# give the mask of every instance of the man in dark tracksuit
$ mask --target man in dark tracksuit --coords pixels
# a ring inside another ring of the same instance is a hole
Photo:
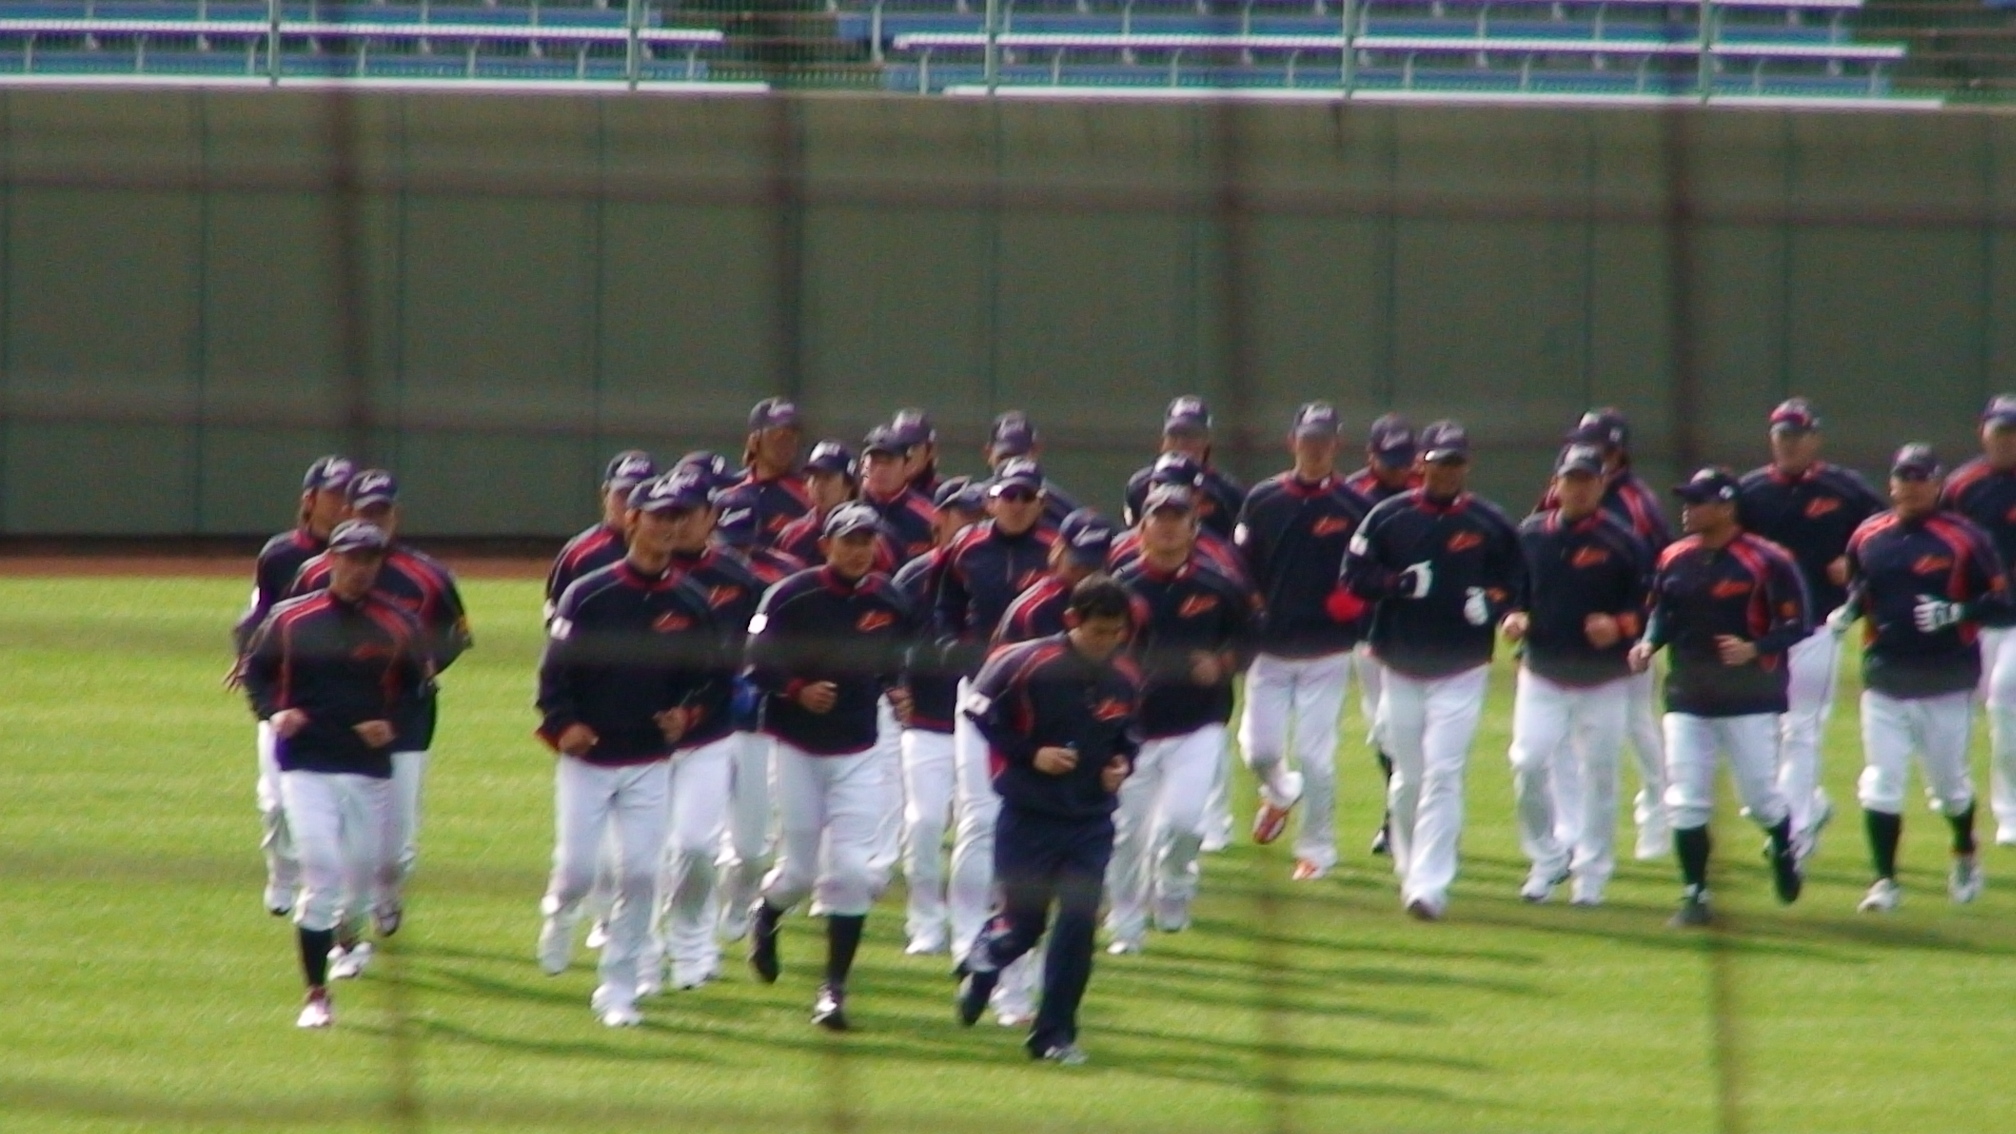
[[[858,500],[878,512],[889,552],[890,571],[934,549],[933,500],[909,486],[903,446],[892,429],[880,425],[867,434],[861,454],[861,483]]]
[[[327,987],[331,957],[340,936],[354,937],[366,905],[371,905],[381,936],[397,930],[396,869],[391,756],[397,725],[427,684],[429,663],[414,620],[372,587],[390,543],[388,535],[369,523],[348,520],[333,529],[327,551],[331,564],[328,587],[277,605],[254,633],[248,648],[243,682],[256,715],[272,729],[287,825],[298,853],[301,889],[291,901],[308,996],[296,1024],[305,1028],[328,1027],[333,1021]],[[369,948],[352,940],[343,955]]]
[[[1162,453],[1154,463],[1135,472],[1128,481],[1124,496],[1123,524],[1131,528],[1138,523],[1147,493],[1155,483],[1171,483],[1162,470],[1184,462],[1196,471],[1188,482],[1199,494],[1199,518],[1202,526],[1220,539],[1229,540],[1247,490],[1210,462],[1212,417],[1205,401],[1189,394],[1174,399],[1167,408],[1163,429]]]
[[[803,465],[803,478],[809,506],[806,511],[789,522],[768,542],[797,559],[807,567],[821,564],[819,546],[824,537],[824,522],[832,511],[855,497],[859,486],[859,464],[853,452],[842,441],[827,439],[815,444]],[[746,506],[759,520],[762,514],[747,495],[751,489],[744,485],[729,490],[730,503],[723,503],[723,518],[732,522],[738,520],[737,511]],[[884,563],[884,569],[892,571],[896,565],[892,558]]]
[[[1944,481],[1941,506],[1964,516],[1988,533],[2005,565],[2016,563],[2016,393],[1996,395],[1983,410],[1980,423],[1981,454],[1959,467]],[[1990,745],[1990,803],[1996,823],[1996,844],[2016,847],[2016,627],[1984,627],[1980,637],[1984,674],[1981,691],[1988,718]]]
[[[986,459],[997,480],[1008,471],[1012,462],[1026,461],[1034,468],[1043,449],[1035,425],[1022,410],[1011,410],[996,417],[985,450]],[[1075,499],[1046,477],[1040,482],[1042,504],[1041,523],[1045,530],[1054,530],[1070,512],[1078,508]]]
[[[1653,654],[1670,644],[1673,655],[1665,685],[1666,801],[1684,884],[1682,906],[1672,923],[1678,927],[1702,926],[1712,921],[1706,888],[1717,754],[1726,754],[1738,792],[1752,819],[1768,830],[1775,888],[1781,901],[1789,904],[1798,898],[1803,881],[1786,802],[1777,785],[1780,714],[1787,710],[1785,653],[1811,631],[1803,579],[1789,552],[1743,529],[1737,522],[1738,481],[1724,469],[1703,468],[1675,490],[1683,502],[1684,537],[1661,554],[1652,586],[1652,611],[1645,636],[1628,654],[1633,670],[1647,672]]]
[[[798,464],[803,434],[797,405],[783,397],[769,397],[756,404],[750,412],[744,454],[745,472],[735,488],[745,491],[755,511],[760,543],[774,543],[786,525],[811,509],[812,502]]]
[[[1082,581],[1073,593],[1068,632],[1007,647],[990,659],[962,708],[986,737],[994,785],[1002,800],[994,845],[1001,900],[997,914],[963,957],[957,1013],[970,1026],[983,1013],[1002,968],[1027,952],[1043,934],[1051,902],[1059,907],[1045,958],[1042,999],[1027,1045],[1031,1057],[1073,1066],[1086,1060],[1077,1043],[1077,1012],[1091,973],[1097,914],[1114,836],[1112,812],[1139,745],[1134,726],[1140,675],[1119,652],[1131,630],[1133,600],[1121,585],[1102,575]]]
[[[1050,572],[1015,598],[1004,613],[991,642],[994,648],[1063,633],[1071,595],[1079,581],[1105,570],[1117,536],[1113,527],[1092,508],[1080,508],[1065,518],[1050,549]]]
[[[585,575],[622,559],[626,550],[624,527],[629,495],[636,486],[658,476],[657,466],[649,454],[640,450],[625,450],[608,461],[602,484],[603,516],[598,522],[570,539],[557,556],[548,574],[545,591],[545,615],[550,617],[560,597],[574,581]]]

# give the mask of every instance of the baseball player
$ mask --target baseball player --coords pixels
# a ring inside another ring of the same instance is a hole
[[[1272,843],[1285,831],[1291,808],[1304,803],[1292,877],[1303,882],[1323,877],[1336,863],[1335,817],[1337,732],[1348,690],[1361,609],[1348,603],[1342,617],[1330,607],[1348,544],[1370,508],[1364,499],[1344,485],[1334,466],[1340,445],[1338,415],[1328,402],[1310,402],[1296,411],[1287,440],[1294,467],[1256,485],[1243,505],[1234,537],[1264,610],[1254,635],[1255,654],[1247,676],[1239,738],[1245,761],[1258,780],[1260,803],[1252,828],[1256,843]]]
[[[823,984],[814,1003],[813,1022],[830,1030],[847,1030],[846,984],[869,910],[887,880],[874,867],[875,844],[886,792],[878,755],[878,707],[886,692],[895,702],[899,717],[908,717],[909,697],[899,684],[912,613],[884,575],[873,572],[880,521],[871,507],[849,504],[828,516],[823,565],[787,578],[765,594],[749,627],[748,674],[764,694],[763,729],[773,740],[772,769],[780,820],[778,855],[751,915],[749,963],[760,980],[773,984],[780,972],[777,937],[782,916],[807,895],[814,895],[827,921],[827,957]]]
[[[672,567],[672,549],[705,519],[705,500],[692,479],[667,476],[635,486],[627,504],[625,558],[569,585],[550,620],[539,680],[540,735],[556,751],[555,788],[556,837],[552,871],[543,901],[537,956],[543,972],[557,976],[567,969],[582,901],[590,891],[606,841],[615,847],[615,896],[590,1007],[607,1027],[635,1026],[641,1019],[634,1002],[647,980],[650,926],[667,841],[669,757],[689,733],[718,727],[725,713],[718,636],[706,593]]]
[[[650,455],[642,450],[626,450],[613,457],[607,464],[602,482],[602,517],[600,521],[569,540],[558,555],[548,573],[545,591],[545,616],[550,617],[561,595],[576,579],[621,559],[625,553],[624,527],[630,491],[638,485],[656,477],[659,471]]]
[[[938,437],[931,419],[923,409],[910,407],[897,410],[889,424],[897,444],[903,447],[906,477],[909,487],[927,499],[935,500],[942,482],[938,466]]]
[[[1365,499],[1368,507],[1420,485],[1414,429],[1404,416],[1389,413],[1374,420],[1368,431],[1365,465],[1344,478],[1345,485]],[[1354,649],[1353,666],[1360,685],[1361,711],[1368,727],[1368,738],[1386,785],[1391,785],[1392,764],[1376,714],[1383,686],[1381,669],[1368,644],[1361,640]],[[1389,854],[1391,812],[1383,815],[1381,824],[1372,837],[1369,851],[1376,856]]]
[[[853,499],[858,489],[858,467],[854,453],[842,442],[828,439],[816,444],[807,458],[803,471],[810,507],[804,514],[784,526],[772,542],[782,550],[809,566],[818,565],[825,520],[836,508]]]
[[[314,461],[304,475],[295,528],[272,537],[262,548],[256,560],[254,585],[248,608],[234,628],[235,660],[224,681],[227,688],[240,687],[250,638],[285,594],[303,563],[326,550],[328,536],[348,513],[346,490],[355,468],[348,458],[327,455]],[[300,879],[300,865],[285,820],[280,774],[271,727],[262,719],[257,724],[255,797],[261,818],[261,847],[268,871],[263,904],[275,917],[289,914]]]
[[[1169,933],[1187,928],[1197,886],[1207,798],[1224,751],[1234,700],[1233,681],[1247,662],[1254,597],[1244,587],[1212,569],[1194,550],[1201,523],[1195,491],[1184,485],[1158,485],[1147,494],[1138,528],[1143,533],[1143,555],[1116,578],[1142,600],[1145,615],[1135,633],[1135,655],[1145,678],[1138,719],[1143,741],[1121,795],[1108,885],[1113,899],[1107,923],[1111,936],[1110,954],[1138,953],[1143,946],[1152,903],[1155,927]]]
[[[740,483],[754,490],[760,542],[775,543],[786,524],[807,512],[813,506],[804,481],[799,475],[799,458],[803,436],[799,412],[794,403],[783,397],[768,397],[757,403],[750,412],[743,456],[746,469]]]
[[[986,736],[993,788],[1001,798],[994,850],[1002,897],[996,914],[962,957],[957,1015],[969,1027],[981,1016],[1005,967],[1025,956],[1044,932],[1052,902],[1058,907],[1044,963],[1040,1008],[1026,1044],[1030,1058],[1066,1065],[1084,1064],[1086,1056],[1077,1044],[1077,1013],[1091,974],[1098,907],[1114,839],[1114,805],[1140,744],[1133,730],[1140,676],[1120,651],[1130,633],[1133,596],[1106,576],[1092,576],[1073,589],[1066,617],[1068,631],[1007,647],[992,657],[962,701],[962,711]]]
[[[897,567],[933,549],[933,508],[931,499],[908,486],[910,469],[905,456],[908,448],[889,426],[877,426],[866,435],[861,456],[861,483],[858,501],[877,511],[890,554],[883,560]]]
[[[1205,514],[1215,515],[1221,503],[1206,491],[1210,483],[1209,470],[1186,453],[1172,452],[1163,454],[1148,470],[1144,492],[1158,485],[1179,485],[1190,489],[1200,509],[1200,528],[1196,541],[1196,550],[1216,570],[1237,582],[1247,582],[1245,561],[1232,541],[1229,531],[1236,521],[1237,507],[1225,522],[1227,534],[1221,534],[1217,528],[1201,522]],[[1124,523],[1127,529],[1116,539],[1112,551],[1112,569],[1116,572],[1140,557],[1142,536],[1139,525],[1141,510],[1137,501],[1129,506]]]
[[[1203,399],[1189,394],[1174,399],[1166,409],[1163,427],[1161,456],[1179,455],[1193,462],[1198,472],[1199,517],[1204,528],[1223,540],[1229,540],[1247,490],[1211,464],[1212,415]],[[1158,461],[1133,473],[1126,486],[1123,524],[1130,529],[1138,526],[1143,503],[1162,462]]]
[[[1471,446],[1462,425],[1437,420],[1419,434],[1424,484],[1373,507],[1350,539],[1335,614],[1350,615],[1350,598],[1374,604],[1368,639],[1385,672],[1380,712],[1395,766],[1388,797],[1392,815],[1391,852],[1404,906],[1413,917],[1434,921],[1445,914],[1456,869],[1463,814],[1463,774],[1483,704],[1498,619],[1525,593],[1525,570],[1515,528],[1495,505],[1466,491]]]
[[[1802,572],[1815,621],[1844,602],[1847,564],[1844,554],[1849,537],[1863,521],[1885,509],[1882,501],[1858,473],[1820,460],[1820,418],[1809,401],[1796,396],[1781,403],[1768,418],[1772,463],[1746,474],[1740,481],[1738,519],[1742,527],[1790,551]],[[1792,648],[1787,657],[1789,709],[1781,720],[1780,788],[1791,808],[1795,843],[1802,855],[1810,854],[1834,810],[1821,784],[1820,758],[1825,730],[1833,710],[1840,649],[1839,641],[1818,624],[1813,633]]]
[[[912,955],[941,954],[949,950],[943,862],[943,841],[950,820],[955,779],[953,720],[956,710],[958,674],[947,670],[931,618],[948,546],[962,529],[985,518],[985,491],[963,476],[942,481],[935,501],[934,535],[937,547],[905,564],[891,582],[913,611],[913,632],[906,683],[912,698],[911,716],[901,735],[901,762],[904,798],[903,861],[908,890],[906,954]]]
[[[948,669],[961,675],[960,698],[970,692],[970,678],[978,673],[992,637],[1010,604],[1046,574],[1052,539],[1040,526],[1046,510],[1045,483],[1040,467],[1030,460],[1019,458],[1004,461],[987,487],[989,519],[964,530],[946,550],[935,613],[936,629]],[[1000,803],[990,784],[985,742],[964,714],[955,723],[955,837],[947,894],[954,956],[965,955],[987,919],[992,899],[993,836]]]
[[[276,605],[251,636],[246,655],[244,685],[256,715],[270,727],[285,819],[299,863],[299,888],[291,902],[308,996],[296,1022],[302,1028],[325,1028],[334,1021],[327,985],[339,937],[356,938],[361,911],[370,903],[381,936],[397,931],[400,916],[388,901],[397,891],[396,834],[392,825],[392,752],[399,722],[408,717],[428,680],[429,663],[414,620],[372,587],[391,543],[386,533],[364,521],[349,520],[332,529],[326,550],[328,587]]]
[[[431,743],[438,719],[438,690],[433,681],[473,645],[466,614],[452,574],[442,563],[397,539],[400,520],[397,481],[384,469],[359,470],[347,488],[351,514],[375,525],[391,542],[374,584],[376,591],[410,613],[421,628],[422,641],[428,651],[432,677],[409,718],[402,720],[392,754],[395,829],[399,847],[399,879],[402,887],[415,870],[421,797]],[[304,564],[294,583],[295,594],[323,587],[331,565],[325,555]],[[403,903],[396,898],[391,903],[394,920],[403,915]],[[338,961],[341,969],[362,960]]]
[[[984,451],[988,466],[998,475],[1009,461],[1023,460],[1033,464],[1039,461],[1043,445],[1034,424],[1022,410],[1010,410],[996,417],[990,430],[989,439]],[[1075,501],[1054,482],[1046,478],[1042,483],[1044,510],[1041,518],[1046,529],[1054,530],[1070,512],[1077,509]]]
[[[1953,902],[1970,902],[1980,895],[1984,882],[1974,835],[1975,799],[1968,761],[1972,700],[1983,664],[1977,638],[1982,624],[2009,625],[2016,617],[2005,570],[1989,536],[1967,518],[1938,510],[1944,471],[1930,445],[1910,444],[1900,449],[1893,460],[1889,487],[1894,509],[1860,525],[1847,546],[1849,596],[1827,622],[1838,634],[1864,616],[1862,719],[1865,765],[1858,787],[1876,876],[1858,909],[1886,913],[1900,904],[1896,867],[1909,762],[1914,753],[1952,832],[1953,861],[1948,890]]]
[[[1521,845],[1532,866],[1520,895],[1530,902],[1545,902],[1560,883],[1573,877],[1572,900],[1575,905],[1598,905],[1615,865],[1614,852],[1620,753],[1626,725],[1630,670],[1626,652],[1640,634],[1652,564],[1648,550],[1638,537],[1600,506],[1604,488],[1604,455],[1596,446],[1576,444],[1562,451],[1550,493],[1559,506],[1530,516],[1518,528],[1529,588],[1500,623],[1506,640],[1521,644],[1522,662],[1517,677],[1510,756]],[[1559,823],[1551,771],[1562,754],[1579,764],[1584,812],[1569,823]]]
[[[1633,670],[1647,672],[1654,653],[1670,645],[1673,653],[1665,685],[1666,801],[1684,885],[1681,907],[1671,923],[1677,927],[1703,926],[1712,921],[1707,883],[1717,751],[1726,755],[1740,796],[1751,817],[1769,832],[1775,889],[1782,903],[1795,902],[1803,885],[1802,869],[1793,842],[1789,806],[1777,785],[1779,716],[1787,710],[1785,652],[1811,632],[1803,579],[1789,552],[1741,528],[1737,518],[1738,481],[1725,470],[1708,466],[1675,489],[1681,500],[1684,537],[1661,553],[1652,586],[1652,610],[1646,633],[1628,654]]]
[[[1629,423],[1622,411],[1607,407],[1588,411],[1566,435],[1565,444],[1597,444],[1605,453],[1607,482],[1603,507],[1618,517],[1644,542],[1655,559],[1673,538],[1655,492],[1630,468]],[[1671,844],[1663,799],[1665,766],[1662,729],[1656,705],[1656,677],[1650,670],[1634,676],[1626,732],[1636,756],[1642,786],[1634,798],[1634,819],[1637,829],[1636,858],[1647,861],[1664,855]],[[1572,761],[1556,764],[1556,796],[1568,802],[1568,814],[1580,814],[1580,807],[1572,804],[1580,796]],[[1537,511],[1555,507],[1558,502],[1544,494]]]
[[[674,465],[672,471],[690,470],[697,474],[710,492],[717,496],[731,488],[743,483],[742,473],[722,454],[709,450],[695,450],[683,455]]]
[[[1049,572],[1013,600],[1007,608],[993,638],[993,648],[1062,633],[1071,594],[1082,580],[1105,569],[1116,541],[1116,530],[1092,508],[1081,508],[1066,516],[1049,551]]]
[[[1993,398],[1982,414],[1980,429],[1982,455],[1959,467],[1945,482],[1942,505],[1965,516],[1988,533],[2003,564],[2016,563],[2016,395],[2006,394]],[[1996,823],[1996,844],[2016,847],[2016,629],[1984,626],[1980,635],[1984,672],[1981,694],[1986,704],[1991,745],[1991,805]]]

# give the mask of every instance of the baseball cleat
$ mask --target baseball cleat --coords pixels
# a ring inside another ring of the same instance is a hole
[[[1187,929],[1191,922],[1190,900],[1186,899],[1157,898],[1154,903],[1153,921],[1159,931],[1167,933],[1176,933]]]
[[[1424,895],[1410,900],[1406,903],[1405,910],[1412,917],[1419,921],[1432,922],[1441,920],[1445,912],[1444,902]]]
[[[352,944],[347,948],[340,944],[329,952],[330,964],[328,974],[331,980],[353,979],[362,975],[373,955],[373,947],[370,942],[360,941]]]
[[[632,999],[619,995],[612,985],[599,985],[591,995],[591,1009],[605,1026],[611,1028],[636,1026],[643,1021]]]
[[[1901,903],[1902,891],[1892,878],[1878,878],[1869,888],[1857,906],[1857,912],[1869,912],[1886,913],[1896,910]]]
[[[1001,974],[996,970],[987,972],[968,971],[963,975],[955,1000],[957,1017],[963,1026],[973,1026],[985,1011]]]
[[[1570,871],[1566,866],[1556,869],[1550,869],[1536,865],[1532,867],[1520,890],[1520,897],[1528,903],[1545,903],[1556,888],[1570,879]]]
[[[1105,952],[1112,956],[1118,956],[1138,954],[1143,951],[1143,943],[1139,937],[1123,936],[1114,938],[1109,944]]]
[[[1598,878],[1574,878],[1571,889],[1571,904],[1578,907],[1593,907],[1601,905],[1603,901],[1604,882]]]
[[[828,984],[821,986],[816,998],[811,1019],[814,1024],[831,1031],[848,1031],[850,1026],[845,1013],[845,991],[839,987]]]
[[[1391,852],[1390,847],[1390,823],[1383,823],[1380,827],[1376,830],[1370,842],[1369,853],[1375,856],[1389,856]]]
[[[1954,903],[1969,903],[1979,897],[1984,888],[1985,876],[1976,854],[1955,855],[1949,878],[1949,895]]]
[[[273,917],[284,917],[291,914],[293,906],[294,888],[269,883],[264,891],[263,900],[264,907]]]
[[[779,927],[777,914],[759,899],[751,908],[748,961],[757,978],[765,984],[775,983],[781,971],[777,942]]]
[[[388,938],[395,935],[403,924],[403,905],[396,904],[379,911],[374,912],[373,919],[377,934],[382,938]]]
[[[1049,1045],[1040,1050],[1031,1049],[1031,1059],[1067,1066],[1081,1066],[1088,1062],[1088,1057],[1084,1051],[1072,1042]]]
[[[608,941],[608,928],[606,919],[599,918],[592,922],[584,943],[587,948],[593,950],[599,950],[605,947]]]
[[[1285,832],[1293,807],[1277,807],[1263,800],[1253,820],[1252,833],[1255,844],[1266,845],[1277,841]]]
[[[549,916],[543,919],[537,943],[536,956],[541,970],[549,976],[557,976],[565,972],[570,965],[573,944],[572,937],[572,927],[556,917]]]
[[[1291,880],[1300,882],[1320,880],[1328,874],[1328,868],[1312,860],[1298,858],[1291,872]]]
[[[1791,904],[1797,901],[1803,889],[1803,869],[1797,847],[1789,844],[1782,851],[1773,852],[1771,863],[1775,893],[1782,904]]]
[[[1679,909],[1669,920],[1668,925],[1675,928],[1693,928],[1706,927],[1713,922],[1707,891],[1690,888],[1683,895],[1682,903]]]
[[[675,964],[672,969],[674,987],[681,991],[690,991],[698,989],[719,978],[720,970],[718,962],[710,962],[701,965],[686,967]]]
[[[304,1004],[297,1017],[296,1027],[306,1029],[329,1028],[333,1023],[333,1010],[331,1001],[326,988],[315,988],[308,991]]]
[[[925,956],[945,954],[949,952],[949,943],[942,937],[934,937],[921,936],[911,938],[905,947],[905,956]]]

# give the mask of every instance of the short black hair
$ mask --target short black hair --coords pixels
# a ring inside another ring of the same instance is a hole
[[[1120,618],[1132,622],[1133,606],[1131,593],[1110,574],[1095,573],[1080,581],[1071,592],[1068,608],[1080,621],[1102,618]]]

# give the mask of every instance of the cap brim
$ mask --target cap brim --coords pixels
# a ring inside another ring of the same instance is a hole
[[[1578,474],[1600,477],[1603,471],[1600,466],[1580,462],[1556,467],[1555,476],[1563,476]]]
[[[1380,463],[1389,467],[1395,467],[1412,464],[1419,452],[1414,446],[1406,446],[1387,449],[1373,449],[1374,456]]]
[[[1470,455],[1468,449],[1450,448],[1425,450],[1421,458],[1428,463],[1440,463],[1452,460],[1460,460],[1467,461]]]
[[[1792,421],[1778,421],[1771,423],[1769,431],[1773,433],[1779,433],[1802,434],[1817,431],[1818,427],[1817,423]]]
[[[396,504],[396,496],[377,494],[369,494],[352,499],[349,503],[354,508],[363,508],[383,504]]]
[[[988,496],[993,497],[998,497],[1010,490],[1022,490],[1037,495],[1041,495],[1043,491],[1041,485],[1019,480],[995,483],[988,488]]]
[[[1983,424],[1989,425],[1998,428],[2009,428],[2016,427],[2016,411],[2009,411],[1984,414],[1982,420]]]

